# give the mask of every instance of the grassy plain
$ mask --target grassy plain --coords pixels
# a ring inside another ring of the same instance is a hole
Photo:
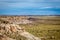
[[[19,24],[21,28],[22,27],[23,28],[30,33],[42,39],[43,40],[60,40],[60,16],[27,16],[27,18],[26,19],[30,17],[31,18],[33,19],[29,20],[34,22],[31,24]],[[18,40],[25,40],[25,38],[21,36],[17,36],[19,37],[15,36],[16,34],[13,36],[10,35],[11,38],[14,38]],[[12,17],[14,17],[13,15]],[[1,19],[0,21],[2,21]],[[1,16],[1,18],[2,18],[2,17]],[[7,16],[7,18],[8,18],[8,17]],[[19,16],[19,18],[20,18],[20,17]],[[18,19],[17,18],[17,20],[18,20]],[[5,23],[5,22],[4,21],[4,23]]]
[[[38,18],[40,19],[36,21],[35,20],[33,24],[20,24],[20,26],[25,28],[25,30],[38,37],[42,38],[42,40],[60,40],[60,16],[54,17],[56,16],[43,16],[41,17],[39,16],[34,18]],[[32,15],[32,17],[33,17],[33,16]],[[43,21],[42,22],[42,20],[43,20]]]

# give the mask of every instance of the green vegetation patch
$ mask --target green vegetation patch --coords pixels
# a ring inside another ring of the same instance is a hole
[[[25,30],[34,35],[41,38],[44,38],[44,40],[60,40],[60,25],[54,25],[42,24],[30,24],[32,25],[28,24],[26,25],[20,25],[20,26],[25,28]]]

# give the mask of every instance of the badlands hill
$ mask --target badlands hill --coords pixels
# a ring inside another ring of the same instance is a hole
[[[60,35],[59,37],[60,31],[60,16],[0,16],[0,40],[60,40]]]
[[[18,20],[17,19],[19,18],[13,17],[9,18],[11,17],[1,17],[0,20],[0,40],[42,40],[40,38],[36,37],[35,36],[31,34],[26,31],[25,30],[24,28],[18,25],[19,24],[25,24],[32,23],[32,22],[28,20],[27,21],[25,17],[25,19],[23,18],[22,18]],[[24,20],[25,20],[25,21],[24,22]]]

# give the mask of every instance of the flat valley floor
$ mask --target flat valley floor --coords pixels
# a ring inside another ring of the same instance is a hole
[[[19,25],[22,28],[21,30],[24,30],[29,33],[41,39],[41,40],[60,40],[60,16],[0,16],[0,24],[4,25],[3,24],[16,24],[16,25]],[[27,40],[24,36],[20,36],[20,35],[17,36],[17,34],[16,33],[13,35],[10,34],[9,36],[8,33],[4,33],[4,35],[5,35],[11,38],[16,39],[16,40]],[[2,35],[3,33],[0,32]],[[0,27],[0,29],[2,28]],[[0,25],[1,26],[1,25]],[[34,40],[34,39],[33,40]]]

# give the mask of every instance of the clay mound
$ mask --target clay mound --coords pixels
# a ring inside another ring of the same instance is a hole
[[[9,32],[10,33],[21,32],[23,32],[25,30],[18,25],[14,24],[0,24],[0,33],[4,32],[5,33]]]
[[[13,40],[13,39],[11,39],[12,37],[15,39],[13,36],[15,36],[15,37],[19,35],[19,36],[21,36],[27,39],[27,40],[42,40],[40,38],[36,37],[28,32],[25,31],[24,28],[22,28],[18,25],[17,24],[0,24],[0,32],[2,35],[1,35],[1,40],[3,39],[3,40],[5,40],[4,38],[6,37],[7,38],[6,40],[8,39],[8,40],[10,39]],[[4,37],[4,35],[7,35]],[[6,37],[6,36],[8,36],[8,37]],[[9,38],[10,35],[10,38]],[[25,40],[25,39],[22,39]],[[17,39],[16,40],[17,40]]]
[[[5,35],[0,34],[0,40],[16,40],[11,38],[10,38]]]
[[[12,39],[14,35],[15,36],[16,35],[17,37],[18,33],[21,33],[24,32],[25,30],[18,25],[15,24],[0,24],[0,40],[15,40],[15,38],[14,39]],[[17,33],[17,34],[16,33]],[[11,38],[10,38],[11,37]]]

